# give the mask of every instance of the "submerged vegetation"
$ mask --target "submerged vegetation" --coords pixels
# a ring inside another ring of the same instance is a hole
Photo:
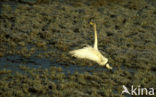
[[[142,87],[151,88],[156,88],[156,65],[155,67],[156,61],[156,24],[155,20],[156,14],[154,3],[150,3],[151,0],[94,0],[90,1],[86,0],[30,0],[28,4],[27,0],[16,0],[16,4],[13,0],[2,0],[0,12],[0,86],[0,96],[3,97],[47,97],[117,97],[126,97],[126,95],[121,95],[122,85],[129,87],[132,85],[136,87],[139,85]],[[94,62],[82,59],[76,59],[70,56],[68,52],[74,49],[78,49],[83,47],[87,44],[92,45],[94,40],[92,27],[88,24],[91,20],[97,24],[99,49],[102,54],[107,57],[113,69],[112,72]]]

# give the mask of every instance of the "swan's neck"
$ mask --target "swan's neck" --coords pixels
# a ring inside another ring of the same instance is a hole
[[[94,48],[98,50],[98,44],[97,35],[96,24],[93,25],[94,29]]]

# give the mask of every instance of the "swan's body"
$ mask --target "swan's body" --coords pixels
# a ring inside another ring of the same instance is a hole
[[[82,58],[91,60],[97,62],[98,64],[104,66],[105,64],[108,69],[112,69],[113,68],[108,65],[110,64],[106,64],[108,61],[108,59],[101,54],[98,49],[97,34],[96,28],[96,24],[92,23],[89,24],[93,25],[94,29],[94,39],[95,37],[94,43],[94,47],[88,46],[81,49],[75,50],[68,52],[73,56],[78,58]]]

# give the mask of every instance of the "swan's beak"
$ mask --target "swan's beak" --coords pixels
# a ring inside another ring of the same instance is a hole
[[[106,64],[106,68],[110,70],[112,70],[112,67],[108,64]]]
[[[91,22],[89,23],[92,25],[95,23]]]

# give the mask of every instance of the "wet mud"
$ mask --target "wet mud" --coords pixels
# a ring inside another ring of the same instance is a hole
[[[136,87],[140,86],[143,87],[156,89],[156,47],[156,2],[153,0],[85,0],[31,0],[19,0],[15,1],[11,0],[1,0],[0,15],[0,96],[3,97],[134,97],[126,94],[121,95],[122,89],[123,91],[122,84],[130,88],[132,84]],[[110,71],[103,67],[92,61],[83,59],[78,59],[70,56],[68,51],[81,48],[87,45],[93,45],[94,39],[93,27],[88,23],[91,21],[97,24],[98,36],[98,46],[103,55],[107,57],[109,61],[109,63],[114,69]],[[141,96],[145,97],[148,95],[143,95]]]

